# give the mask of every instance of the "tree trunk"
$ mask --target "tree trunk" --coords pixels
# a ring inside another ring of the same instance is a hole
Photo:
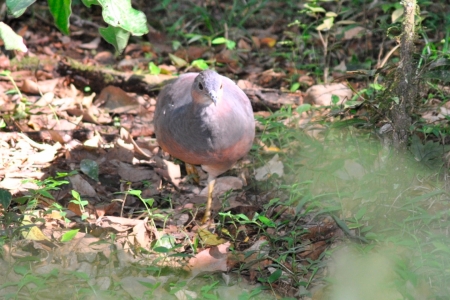
[[[400,152],[405,150],[408,142],[409,134],[411,123],[411,113],[414,107],[414,103],[418,95],[418,84],[416,64],[414,63],[413,56],[415,48],[414,44],[415,36],[415,24],[416,0],[403,0],[405,18],[403,24],[403,30],[400,43],[400,62],[396,71],[395,82],[396,86],[393,90],[395,99],[391,114],[393,130],[392,143],[395,149]]]

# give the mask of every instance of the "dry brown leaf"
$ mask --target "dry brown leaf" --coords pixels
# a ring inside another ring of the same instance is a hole
[[[127,221],[129,219],[119,217],[107,216],[102,216],[104,217],[99,217],[96,222],[96,225],[101,228],[108,229],[106,230],[111,230],[111,229],[118,232],[125,232],[139,223],[142,220],[135,220],[136,222],[131,223]]]
[[[198,294],[195,292],[184,289],[182,289],[178,291],[174,294],[176,296],[177,300],[185,300],[196,299],[198,298]]]
[[[308,86],[312,86],[315,82],[314,78],[312,76],[306,75],[301,75],[298,80],[299,83],[302,83],[307,85]]]
[[[219,53],[215,55],[215,57],[216,61],[222,63],[226,64],[230,64],[234,65],[238,64],[239,58],[236,52],[228,49],[224,49]]]
[[[36,82],[36,81],[29,79],[25,79],[22,84],[20,88],[21,91],[25,93],[36,94],[46,93],[53,92],[60,79],[58,78],[54,79]]]
[[[87,96],[84,96],[81,101],[82,106],[89,109],[91,108],[93,102],[96,95],[96,93],[93,93]]]
[[[81,208],[79,204],[76,204],[72,202],[69,202],[68,206],[67,204],[67,209],[71,211],[77,215],[78,216],[82,216],[83,212],[82,213]]]
[[[0,56],[0,69],[10,69],[10,60],[6,55],[2,54]]]
[[[55,96],[53,92],[47,92],[37,101],[35,103],[36,106],[46,106],[50,104],[51,104],[54,99]]]
[[[81,175],[77,174],[76,175],[70,176],[69,179],[72,185],[72,189],[77,191],[81,196],[96,197],[97,193],[93,187],[89,184],[89,182],[84,179]]]
[[[144,167],[141,167],[133,166],[129,164],[121,162],[118,162],[117,167],[117,172],[123,180],[129,181],[132,182],[140,182],[146,180],[152,180],[160,178],[158,177],[157,177],[154,171]]]
[[[151,157],[153,156],[153,152],[158,146],[158,144],[155,138],[145,137],[141,137],[136,139],[136,141],[132,140],[135,152],[146,157]]]
[[[37,241],[41,241],[45,240],[50,241],[50,239],[46,236],[44,234],[36,225],[35,226],[31,226],[32,225],[34,224],[31,220],[32,218],[40,216],[38,211],[31,211],[27,214],[25,214],[22,224],[26,226],[30,226],[30,227],[22,231],[22,236],[23,235],[25,239]]]
[[[361,26],[357,26],[355,27],[354,27],[345,31],[344,34],[344,40],[349,40],[354,38],[358,38],[364,36],[367,32],[366,28],[365,28]]]
[[[108,112],[118,114],[126,113],[137,114],[139,110],[140,106],[135,98],[129,96],[126,92],[119,88],[114,86],[108,86],[103,89],[97,100],[95,101],[96,105],[101,104]]]
[[[132,121],[130,130],[131,134],[133,137],[142,136],[150,136],[154,134],[154,123],[153,125],[154,112],[148,111],[144,110],[146,111],[141,111],[138,115],[133,118]],[[121,118],[122,122],[123,118]],[[123,114],[121,117],[124,116]]]
[[[217,197],[221,195],[230,190],[238,190],[242,189],[243,185],[243,181],[239,178],[232,176],[223,176],[225,177],[220,177],[216,179],[213,192],[213,197]],[[208,192],[208,187],[206,187],[201,191],[200,195],[205,196],[207,196]]]
[[[146,225],[146,224],[148,220],[147,218],[143,220],[142,220],[136,225],[133,228],[133,235],[139,246],[144,248],[148,248],[150,243],[150,238]]]
[[[308,258],[314,261],[318,259],[320,257],[321,253],[327,249],[328,245],[326,241],[319,241],[313,244],[309,245],[308,245],[306,250],[298,254],[301,258]]]
[[[197,232],[204,245],[209,246],[217,246],[223,244],[227,242],[227,240],[220,238],[219,238],[217,234],[214,234],[209,231],[206,229],[199,229],[198,232]]]
[[[282,80],[286,77],[284,73],[280,72],[277,72],[272,69],[269,69],[260,74],[258,81],[259,85],[263,86],[264,87],[279,87],[280,84]]]
[[[256,169],[255,180],[260,181],[267,179],[270,175],[275,174],[277,174],[281,178],[284,174],[284,167],[283,163],[279,160],[279,156],[277,153],[272,159],[263,166],[259,168]]]
[[[250,51],[252,48],[250,44],[244,39],[241,38],[238,42],[237,46],[238,46],[239,49],[242,49]]]
[[[208,47],[204,46],[190,46],[187,48],[181,48],[174,53],[175,56],[183,59],[187,61],[192,61],[198,59],[200,59],[209,49]]]
[[[40,152],[33,154],[28,157],[28,162],[35,164],[43,164],[48,163],[54,160],[57,152],[57,148],[50,147]]]
[[[277,40],[274,38],[270,37],[266,37],[261,39],[260,40],[261,45],[266,46],[270,48],[273,48],[276,44]]]
[[[261,43],[260,39],[256,36],[251,36],[252,41],[255,46],[255,48],[259,49],[261,47]]]
[[[367,173],[364,167],[360,164],[353,160],[349,159],[348,159],[344,161],[344,166],[340,169],[333,173],[336,175],[336,176],[344,180],[358,180],[360,179]]]
[[[100,37],[96,37],[95,39],[88,43],[84,43],[78,46],[79,48],[91,50],[98,49],[98,47],[101,41],[101,39]]]
[[[311,87],[307,90],[305,95],[304,102],[320,106],[328,106],[332,104],[332,95],[338,96],[340,100],[337,104],[341,104],[346,101],[352,98],[353,94],[352,90],[346,85],[341,83],[332,83],[334,84],[322,85],[315,85]]]
[[[23,93],[34,94],[38,94],[40,93],[37,82],[33,80],[29,79],[25,79],[20,87],[20,89]]]
[[[122,207],[120,202],[116,201],[112,201],[111,203],[106,203],[98,205],[95,206],[95,213],[98,218],[100,217],[112,215],[116,213],[120,213]]]
[[[25,239],[30,240],[38,241],[42,241],[45,240],[50,241],[50,239],[42,233],[42,231],[36,226],[32,226],[34,227],[29,228],[29,230],[24,230],[22,233]]]
[[[180,166],[170,161],[166,160],[163,159],[163,163],[165,164],[166,168],[166,169],[155,168],[155,171],[162,176],[167,179],[171,181],[174,185],[178,187],[181,180],[181,173]]]
[[[14,178],[10,177],[6,177],[1,181],[0,182],[0,188],[6,189],[11,191],[12,195],[18,192],[19,191],[28,191],[31,189],[36,190],[40,189],[38,185],[32,182],[24,182],[24,177]],[[43,175],[42,177],[35,179],[42,179]],[[33,178],[30,176],[27,179]]]
[[[228,257],[228,250],[231,243],[228,242],[221,245],[215,246],[204,250],[200,252],[194,257],[190,259],[188,265],[185,269],[191,271],[192,277],[194,277],[201,273],[206,273],[222,271],[228,271],[227,263]]]
[[[84,146],[90,148],[98,148],[100,145],[102,141],[100,134],[99,135],[97,131],[94,136],[87,140],[83,143]]]
[[[99,51],[94,57],[94,61],[95,59],[98,63],[106,65],[111,64],[113,64],[115,61],[114,54],[109,51]]]

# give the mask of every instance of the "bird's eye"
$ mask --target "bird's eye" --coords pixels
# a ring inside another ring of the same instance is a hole
[[[203,90],[204,88],[202,83],[199,83],[198,86],[200,90]]]
[[[223,84],[221,84],[220,89],[224,88],[223,87]]]

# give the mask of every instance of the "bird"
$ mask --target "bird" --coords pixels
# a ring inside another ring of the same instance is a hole
[[[154,118],[154,123],[156,139],[160,147],[174,157],[192,165],[201,165],[202,169],[208,173],[208,196],[202,223],[206,223],[210,219],[212,202],[212,194],[217,177],[231,168],[237,161],[248,153],[252,146],[255,134],[255,122],[251,102],[244,92],[230,79],[212,70],[204,70],[199,73],[185,73],[165,86],[158,95]]]

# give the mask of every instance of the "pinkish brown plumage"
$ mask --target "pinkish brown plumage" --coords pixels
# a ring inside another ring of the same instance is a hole
[[[245,94],[233,81],[211,70],[207,70],[199,73],[189,73],[182,75],[163,89],[158,97],[154,120],[156,137],[159,145],[173,156],[188,163],[199,165],[209,174],[209,182],[213,181],[216,177],[231,168],[235,162],[247,154],[251,147],[255,133],[255,126],[253,112],[249,99]]]

